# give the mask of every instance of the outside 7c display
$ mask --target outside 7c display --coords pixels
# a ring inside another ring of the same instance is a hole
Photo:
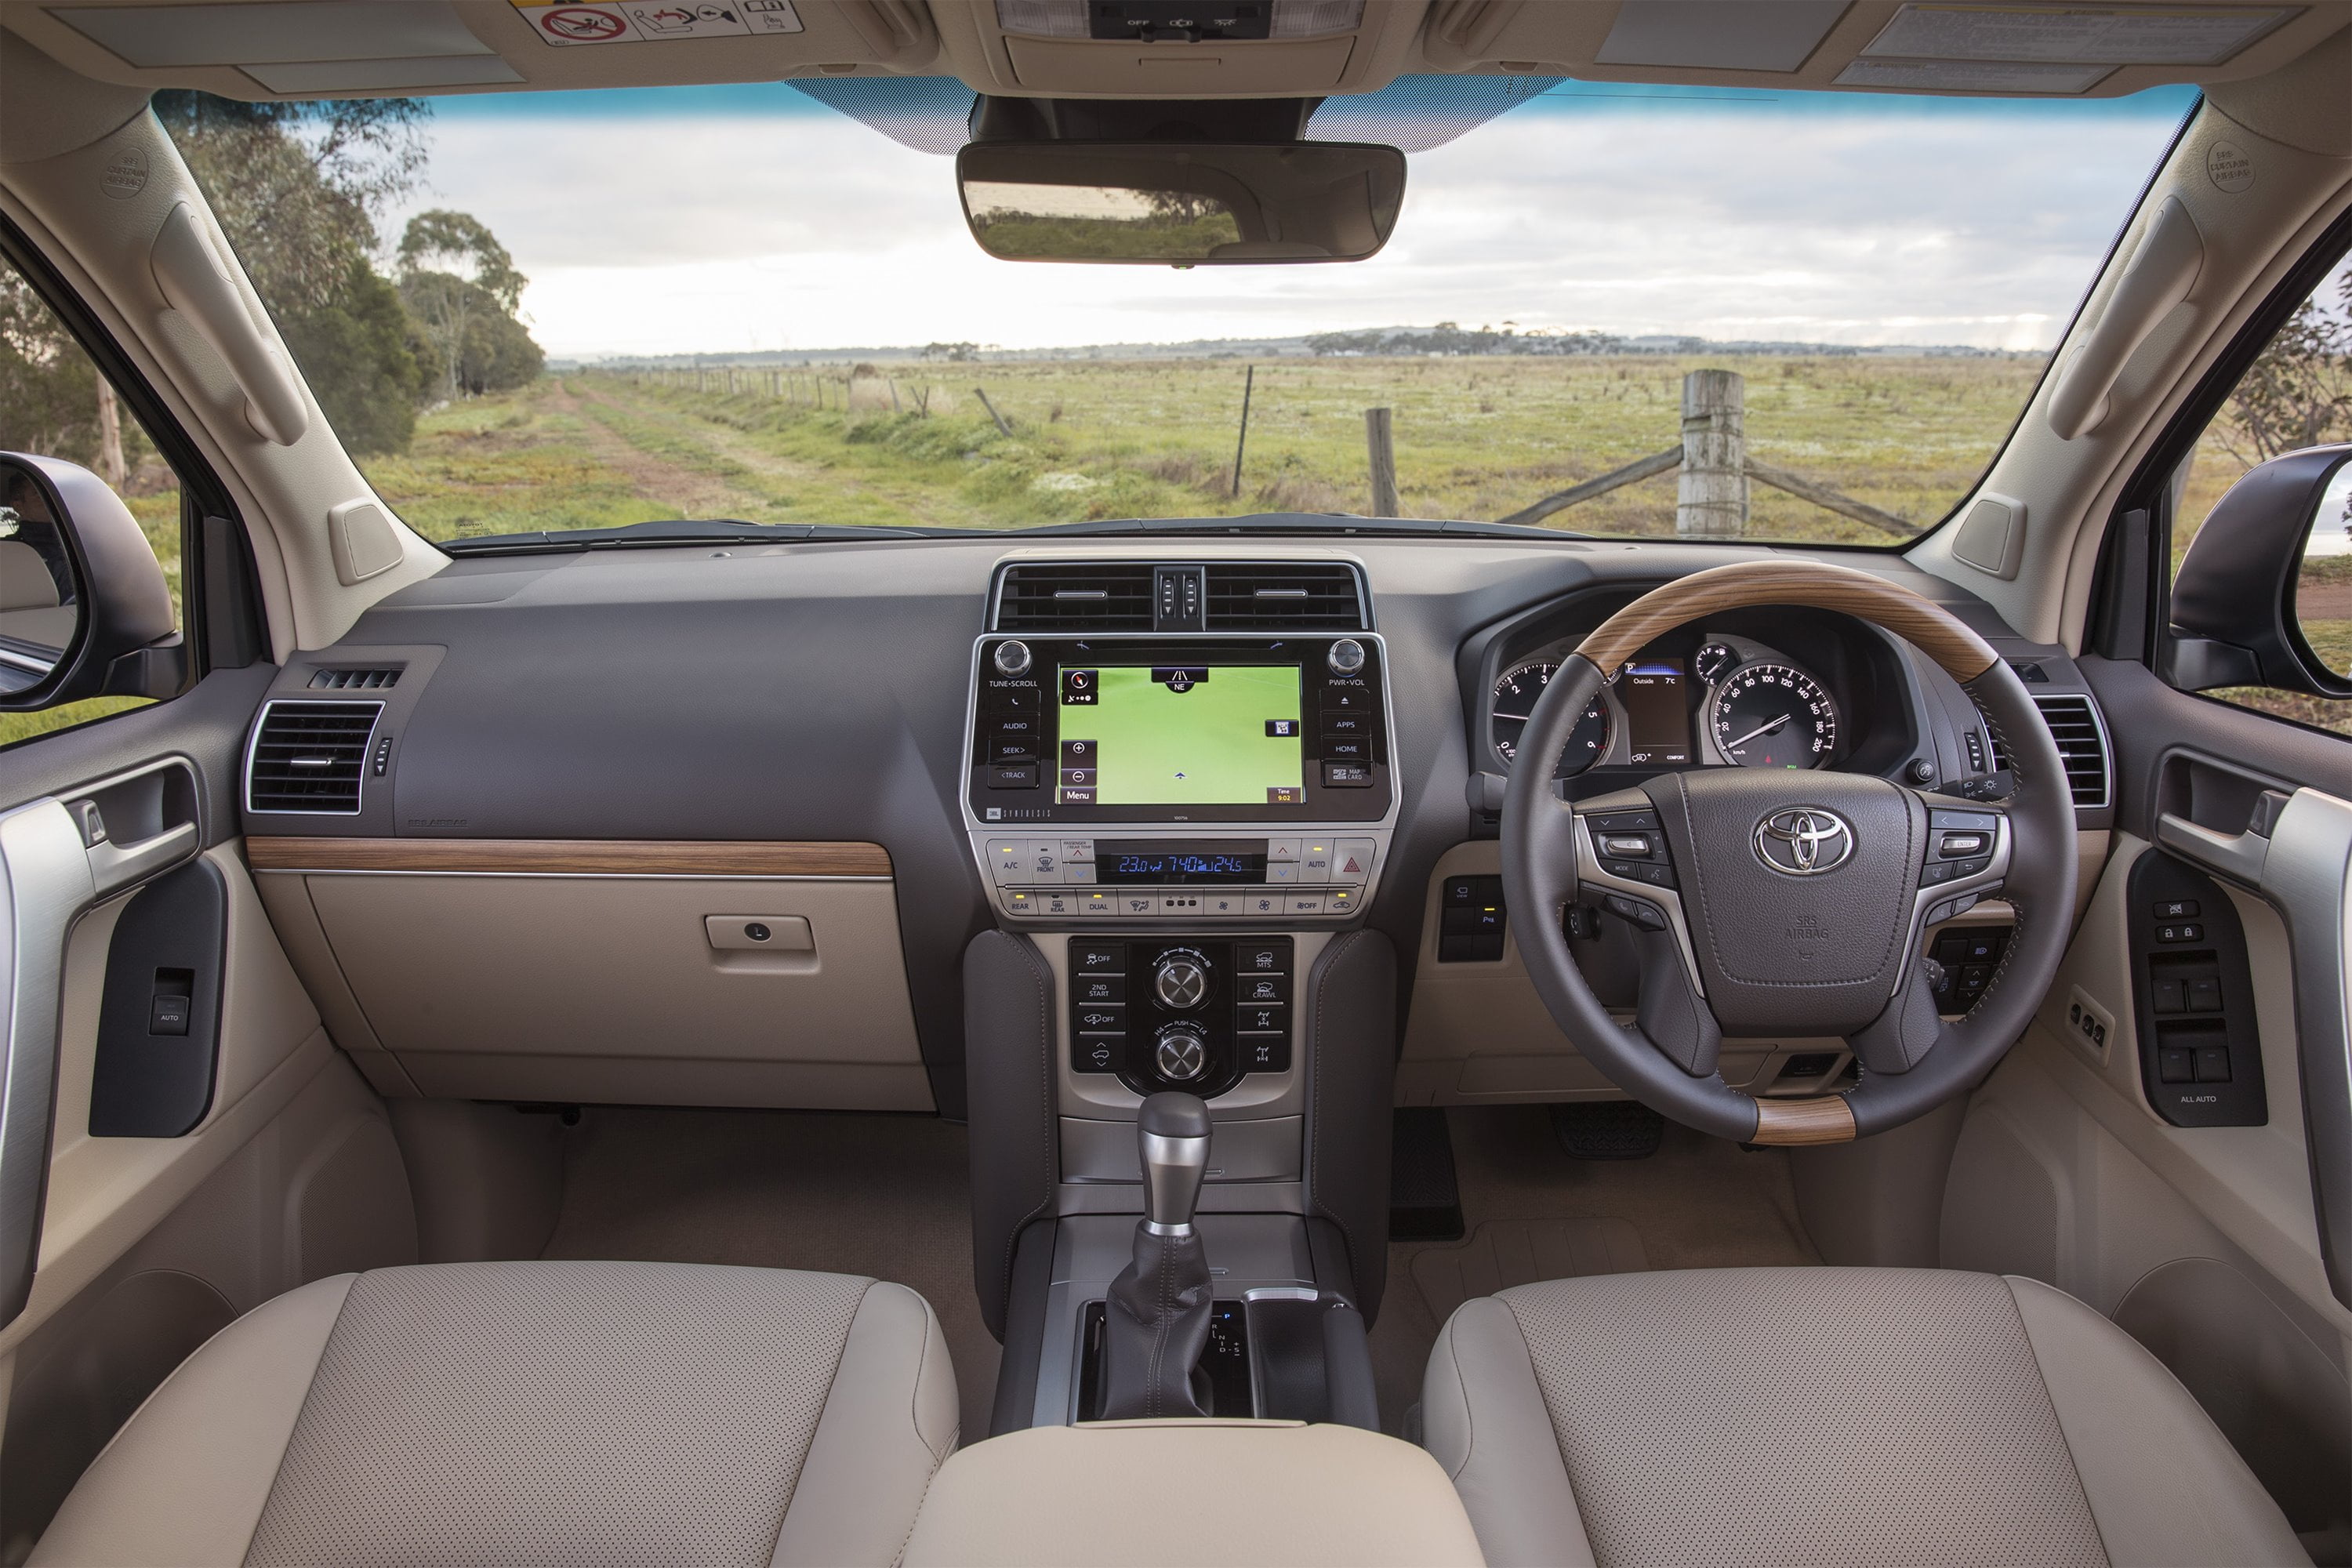
[[[1297,665],[1064,666],[1060,671],[1056,803],[1084,805],[1297,805],[1305,800],[1300,670]]]

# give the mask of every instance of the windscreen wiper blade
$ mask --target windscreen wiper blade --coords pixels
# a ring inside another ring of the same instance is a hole
[[[1286,513],[1205,519],[1123,519],[1047,525],[1005,531],[1011,534],[1035,536],[1256,534],[1388,535],[1401,537],[1490,537],[1589,540],[1599,536],[1561,529],[1482,521],[1377,518],[1339,513]]]
[[[498,554],[740,542],[847,542],[877,539],[954,536],[969,531],[926,527],[753,522],[730,519],[710,520],[659,520],[607,528],[543,531],[475,537],[441,542],[438,547],[451,555]]]

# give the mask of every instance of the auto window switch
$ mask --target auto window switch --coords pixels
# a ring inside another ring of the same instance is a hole
[[[2195,1053],[2187,1047],[2162,1047],[2158,1051],[2159,1081],[2165,1084],[2184,1084],[2195,1081]]]
[[[192,998],[188,995],[157,994],[151,998],[150,1026],[148,1032],[151,1036],[185,1036],[189,1034],[192,1011]]]
[[[2189,978],[2186,983],[2187,999],[2187,1010],[2199,1013],[2218,1012],[2222,1010],[2220,988],[2218,979],[2210,977]]]
[[[2158,1014],[2179,1014],[2186,1011],[2186,988],[2183,982],[2178,979],[2160,979],[2154,982],[2153,988],[2154,1011]]]
[[[2217,1083],[2231,1081],[2230,1056],[2226,1046],[2197,1047],[2194,1051],[2195,1080],[2200,1083]]]

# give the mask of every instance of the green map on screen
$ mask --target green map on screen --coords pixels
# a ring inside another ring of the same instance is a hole
[[[1152,667],[1108,667],[1097,670],[1096,703],[1061,706],[1059,737],[1066,759],[1072,742],[1090,742],[1097,776],[1095,801],[1103,805],[1255,805],[1301,800],[1303,767],[1299,676],[1297,666],[1253,667],[1185,667],[1191,679],[1155,680]]]

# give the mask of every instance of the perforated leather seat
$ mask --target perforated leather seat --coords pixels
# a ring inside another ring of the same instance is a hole
[[[1927,1269],[1758,1268],[1603,1276],[1519,1287],[1463,1305],[1441,1332],[1425,1375],[1424,1442],[1454,1479],[1490,1564],[1634,1564],[2298,1563],[2309,1561],[2284,1516],[2200,1406],[2161,1364],[2107,1320],[2065,1294],[2032,1280]]]
[[[169,1378],[84,1475],[31,1558],[36,1563],[530,1563],[891,1564],[901,1550],[932,1473],[955,1445],[958,1424],[956,1384],[939,1323],[922,1298],[902,1287],[849,1276],[727,1267],[552,1261],[407,1267],[321,1279],[265,1304],[214,1337]]]

